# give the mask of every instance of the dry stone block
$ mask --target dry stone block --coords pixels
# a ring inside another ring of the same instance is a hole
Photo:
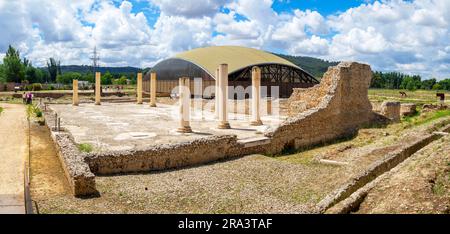
[[[400,102],[392,101],[384,101],[381,107],[381,114],[392,121],[393,122],[399,122],[400,120],[400,109],[401,107]]]
[[[400,112],[401,116],[411,116],[417,113],[416,104],[412,103],[402,103],[400,108]]]

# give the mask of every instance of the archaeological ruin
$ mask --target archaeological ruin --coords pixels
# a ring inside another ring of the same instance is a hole
[[[215,89],[219,91],[213,104],[218,103],[218,107],[200,111],[191,107],[190,78],[179,78],[179,105],[172,105],[157,103],[156,88],[157,73],[151,73],[152,83],[150,105],[141,105],[122,103],[101,103],[100,92],[96,92],[94,105],[87,103],[79,103],[75,86],[72,105],[48,105],[45,112],[46,123],[52,131],[52,137],[58,147],[60,159],[75,196],[87,196],[97,194],[95,183],[95,175],[142,172],[184,167],[206,163],[221,159],[243,156],[256,153],[267,154],[278,154],[289,148],[296,149],[328,142],[355,134],[359,128],[373,120],[375,115],[367,95],[371,77],[370,66],[354,62],[344,62],[334,67],[330,67],[323,77],[320,83],[310,88],[295,88],[287,103],[287,113],[274,118],[274,115],[260,113],[260,103],[265,103],[259,92],[261,69],[256,66],[252,67],[252,79],[254,94],[251,99],[251,114],[241,114],[242,119],[231,118],[230,102],[227,90],[228,64],[223,64],[218,67],[218,78]],[[81,152],[77,146],[83,143],[92,143],[97,150],[91,152]],[[142,104],[142,84],[139,73],[137,91],[137,104]],[[387,111],[387,117],[393,119],[398,112],[398,107],[395,113]],[[57,119],[61,119],[61,127],[54,128]],[[100,80],[101,74],[96,73],[96,81]]]

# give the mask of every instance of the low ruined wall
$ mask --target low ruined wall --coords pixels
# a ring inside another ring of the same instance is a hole
[[[279,127],[272,132],[265,135],[272,138],[271,146],[268,150],[268,153],[278,153],[287,147],[299,148],[322,143],[354,134],[360,126],[371,121],[374,115],[371,104],[368,99],[368,90],[372,74],[371,70],[369,65],[352,62],[343,62],[337,66],[329,68],[322,79],[320,84],[315,86],[310,90],[296,89],[290,99],[289,107],[295,106],[297,102],[306,102],[306,110],[301,112],[297,110],[290,109],[291,116]]]
[[[386,156],[370,165],[368,169],[351,179],[332,193],[327,196],[317,204],[317,211],[321,213],[325,212],[327,209],[349,197],[359,189],[363,187],[384,173],[390,170],[418,151],[432,142],[442,137],[442,134],[436,133],[428,134],[413,142],[403,146],[399,149],[386,155]],[[346,202],[349,204],[343,204],[343,207],[336,208],[333,212],[342,213],[348,212],[353,208],[354,208],[352,203],[358,203],[360,199],[364,199],[364,193],[359,194],[355,194],[355,196],[351,198],[351,202]],[[445,126],[441,131],[447,132],[450,130],[450,126]]]
[[[65,175],[69,183],[72,194],[77,197],[90,196],[98,194],[95,183],[95,175],[91,171],[88,164],[85,161],[85,156],[80,152],[69,132],[54,132],[51,125],[54,121],[54,113],[49,108],[44,115],[46,120],[45,122],[51,133],[51,137],[54,142],[58,153],[58,157],[61,163],[65,173]]]
[[[92,153],[87,156],[86,159],[92,171],[96,174],[108,174],[132,172],[138,172],[169,169],[196,165],[226,158],[238,154],[232,149],[238,145],[236,136],[215,136],[213,137],[199,139],[183,143],[154,146],[144,149],[97,153]]]

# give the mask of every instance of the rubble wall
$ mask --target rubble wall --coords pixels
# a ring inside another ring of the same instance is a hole
[[[354,134],[361,126],[371,121],[373,117],[373,113],[371,104],[368,98],[368,90],[372,75],[371,69],[369,65],[352,62],[343,62],[334,67],[330,67],[323,77],[321,83],[310,89],[295,89],[289,101],[289,105],[291,116],[283,124],[272,132],[266,133],[266,136],[272,138],[270,147],[266,150],[272,154],[281,152],[287,147],[293,147],[297,149],[303,147],[323,143]],[[298,105],[302,101],[306,107],[304,111],[298,111]]]

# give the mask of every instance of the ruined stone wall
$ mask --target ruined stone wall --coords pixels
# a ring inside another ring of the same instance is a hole
[[[160,170],[190,166],[209,162],[225,158],[236,155],[232,149],[237,147],[237,140],[236,136],[215,136],[182,143],[174,144],[168,144],[150,147],[142,149],[127,150],[110,152],[94,153],[87,155],[86,159],[92,171],[96,174],[111,174],[131,172],[140,172],[156,170]]]
[[[305,90],[296,90],[290,99],[293,103],[304,99],[307,100],[306,106],[312,106],[304,111],[295,113],[295,109],[289,111],[294,114],[279,127],[272,132],[266,133],[266,136],[272,138],[271,146],[267,148],[268,153],[279,153],[286,147],[291,147],[298,148],[330,141],[350,135],[354,134],[360,126],[369,122],[373,117],[372,107],[368,99],[368,90],[372,74],[371,70],[369,65],[352,62],[343,62],[337,66],[329,68],[322,79],[320,84],[313,88],[317,95]]]
[[[46,121],[46,126],[50,129],[51,137],[55,144],[58,153],[58,157],[60,161],[66,177],[69,183],[72,194],[77,197],[89,196],[98,194],[95,183],[95,175],[91,171],[88,164],[86,163],[84,158],[85,156],[77,147],[71,134],[65,131],[57,132],[51,127],[55,120],[54,113],[51,109],[48,109],[44,114]]]

